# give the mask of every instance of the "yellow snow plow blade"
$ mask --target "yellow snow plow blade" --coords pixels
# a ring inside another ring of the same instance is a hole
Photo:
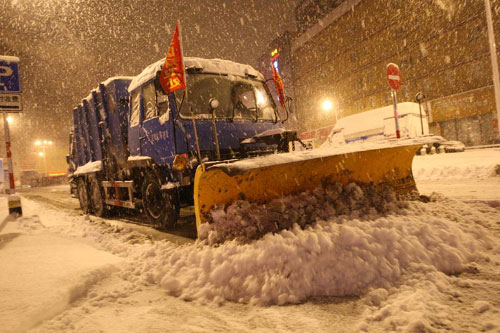
[[[223,162],[198,168],[195,176],[194,193],[195,212],[198,232],[200,224],[210,222],[210,211],[216,207],[226,207],[237,199],[262,204],[283,196],[296,194],[305,191],[314,189],[326,181],[339,182],[346,184],[352,182],[373,183],[378,187],[391,186],[398,196],[409,197],[418,195],[412,172],[412,161],[416,151],[422,147],[422,143],[413,140],[405,144],[398,142],[398,146],[390,145],[368,145],[369,149],[359,146],[353,151],[354,145],[345,145],[350,147],[341,147],[337,150],[325,150],[321,149],[295,153],[279,154],[232,162]]]

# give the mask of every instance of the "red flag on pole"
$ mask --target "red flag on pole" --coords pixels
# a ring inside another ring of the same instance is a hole
[[[279,101],[282,107],[285,107],[284,86],[283,82],[277,70],[274,66],[272,62],[271,64],[272,72],[272,76],[275,86]]]
[[[160,79],[160,83],[165,93],[170,93],[176,90],[181,89],[186,87],[185,74],[182,55],[180,35],[179,28],[179,22],[177,22],[172,40],[170,46],[169,50],[167,54],[165,62],[161,70]]]

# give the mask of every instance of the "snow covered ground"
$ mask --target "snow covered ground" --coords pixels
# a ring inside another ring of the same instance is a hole
[[[431,196],[431,203],[409,202],[394,207],[387,213],[372,211],[368,214],[353,210],[344,215],[330,217],[304,229],[296,227],[244,245],[230,242],[214,247],[189,242],[179,245],[109,221],[80,215],[73,209],[57,209],[39,201],[23,198],[24,218],[8,220],[6,208],[0,211],[0,295],[0,332],[32,331],[39,332],[64,331],[234,331],[337,331],[341,332],[406,330],[413,331],[500,331],[500,176],[495,175],[495,167],[500,164],[500,149],[485,149],[462,153],[415,157],[414,172],[420,192]],[[484,184],[491,184],[487,196],[482,189]],[[0,207],[6,207],[6,198],[1,197]]]

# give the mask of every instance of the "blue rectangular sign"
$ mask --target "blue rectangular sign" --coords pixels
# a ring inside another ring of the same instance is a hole
[[[20,93],[21,89],[19,77],[19,70],[18,65],[19,59],[15,57],[0,56],[0,93]]]

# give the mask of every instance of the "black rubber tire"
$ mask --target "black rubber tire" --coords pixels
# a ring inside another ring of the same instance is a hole
[[[100,187],[98,179],[96,177],[92,177],[90,180],[89,190],[90,198],[92,205],[92,210],[95,216],[101,217],[105,215],[107,210],[106,206],[104,201],[103,192]]]
[[[91,212],[90,199],[87,185],[86,181],[82,178],[79,178],[77,182],[77,193],[81,209],[84,214],[88,214]]]
[[[176,225],[179,213],[177,198],[171,193],[161,190],[161,185],[157,177],[152,173],[148,173],[144,180],[142,188],[142,197],[144,213],[150,224],[156,227],[165,228],[171,228]]]

